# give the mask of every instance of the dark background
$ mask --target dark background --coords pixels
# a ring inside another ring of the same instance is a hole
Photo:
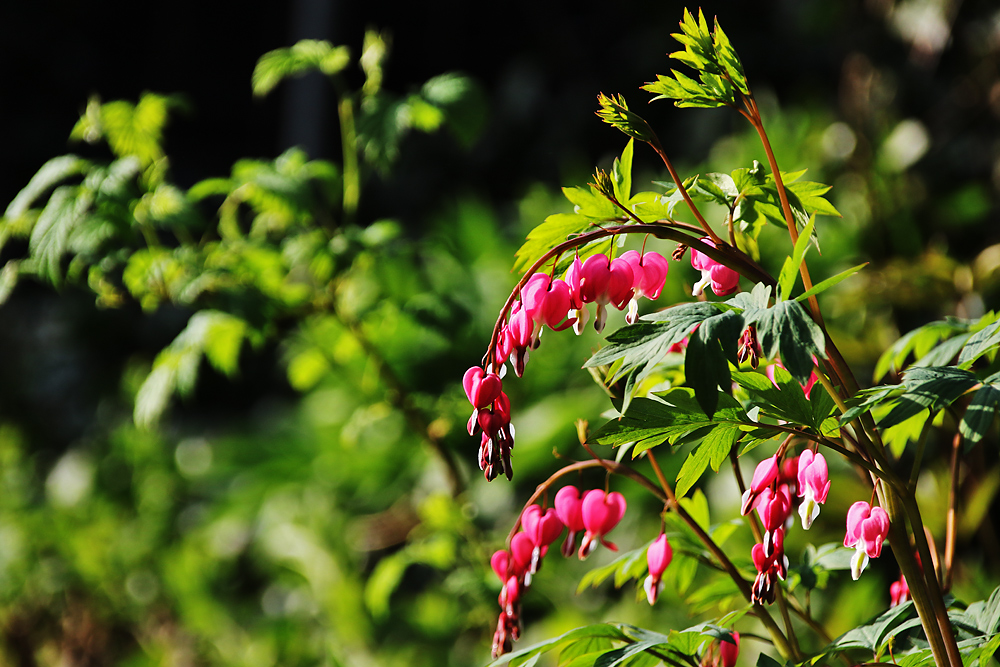
[[[286,3],[181,1],[169,3],[61,2],[8,3],[0,13],[0,43],[5,93],[0,115],[8,136],[0,180],[0,200],[8,201],[46,159],[67,150],[66,136],[90,96],[135,100],[142,91],[183,94],[189,105],[168,130],[167,147],[177,179],[182,185],[225,172],[239,156],[271,157],[292,143],[305,144],[316,157],[337,156],[332,109],[322,81],[284,86],[265,100],[251,98],[250,74],[260,54],[306,37],[331,39],[358,54],[366,27],[388,30],[394,38],[385,87],[402,92],[439,73],[459,70],[480,81],[489,98],[489,117],[480,143],[469,153],[437,147],[450,160],[419,160],[423,171],[431,161],[437,173],[420,177],[425,192],[444,180],[500,201],[515,196],[532,180],[561,186],[567,169],[589,169],[596,159],[618,149],[619,139],[592,116],[597,91],[625,93],[635,106],[649,97],[636,88],[671,65],[665,54],[676,47],[670,36],[684,4],[679,2],[533,2],[517,7],[504,3],[299,1]],[[911,45],[891,34],[885,2],[718,2],[703,7],[709,17],[718,11],[757,91],[773,89],[782,105],[811,104],[841,107],[845,60],[860,52],[876,67],[892,72],[900,115],[928,115],[932,131],[953,143],[942,177],[959,179],[989,175],[995,115],[989,112],[989,84],[995,79],[996,53],[983,60],[981,32],[990,30],[992,2],[960,2],[951,43],[939,57],[920,58]],[[733,120],[731,113],[677,113],[666,104],[657,104],[648,114],[678,157],[696,160]],[[380,196],[378,205],[413,222],[435,196],[403,187],[401,203]],[[412,178],[403,164],[398,179]]]

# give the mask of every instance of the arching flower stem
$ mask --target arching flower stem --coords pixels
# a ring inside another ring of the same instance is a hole
[[[662,239],[672,240],[689,246],[736,270],[754,282],[763,282],[768,285],[775,286],[776,280],[754,264],[742,253],[724,244],[719,248],[713,248],[696,237],[692,237],[672,225],[642,223],[640,224],[625,224],[603,228],[582,234],[557,245],[533,263],[525,272],[511,293],[500,312],[492,333],[489,346],[482,361],[484,367],[495,359],[495,350],[502,326],[519,293],[531,276],[550,260],[558,257],[568,250],[580,247],[594,240],[620,234],[632,234],[637,233],[650,234]]]

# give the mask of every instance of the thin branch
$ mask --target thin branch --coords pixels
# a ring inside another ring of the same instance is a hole
[[[667,169],[671,177],[674,181],[680,193],[700,225],[715,243],[722,243],[722,239],[711,228],[697,207],[684,186],[676,170],[657,139],[654,136],[654,140],[650,145],[660,157]]]

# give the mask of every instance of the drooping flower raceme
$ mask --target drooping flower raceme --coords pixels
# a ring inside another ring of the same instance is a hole
[[[877,506],[873,508],[867,502],[859,501],[851,506],[847,514],[844,547],[856,547],[856,552],[851,562],[852,578],[857,580],[867,565],[870,558],[877,558],[881,552],[882,545],[887,536],[890,525],[889,517],[885,510]]]
[[[672,559],[673,552],[665,534],[661,533],[647,549],[647,562],[649,573],[644,582],[644,588],[650,605],[654,604],[663,588],[662,575]]]
[[[590,303],[597,303],[595,329],[599,332],[603,330],[607,315],[605,307],[608,303],[620,310],[624,309],[634,295],[634,277],[631,265],[620,257],[610,261],[605,254],[598,254],[590,257],[580,265],[578,257],[566,273],[566,281],[569,287],[571,296],[571,307],[577,312],[571,312],[570,317],[576,320],[574,331],[578,334],[582,332],[582,324],[587,318],[583,304]]]
[[[585,559],[595,549],[598,539],[605,547],[617,552],[617,546],[613,543],[606,541],[603,537],[616,526],[624,515],[626,508],[625,498],[618,492],[607,493],[599,489],[594,489],[584,493],[581,510],[582,520],[586,530],[578,555],[581,560]]]
[[[804,499],[798,507],[803,529],[808,530],[820,512],[820,505],[825,503],[831,484],[828,478],[828,470],[826,461],[822,453],[814,453],[807,448],[798,458],[798,495]]]
[[[693,287],[692,296],[700,296],[706,287],[710,285],[714,293],[718,296],[723,296],[731,294],[737,289],[739,282],[739,273],[732,269],[715,261],[692,247],[691,262],[692,266],[701,272],[701,278]],[[709,237],[703,237],[700,241],[714,248],[718,247]]]

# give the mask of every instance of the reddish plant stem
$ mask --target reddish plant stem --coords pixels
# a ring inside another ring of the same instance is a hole
[[[951,481],[949,490],[948,509],[946,520],[946,530],[942,577],[942,586],[945,591],[950,589],[952,580],[954,557],[957,529],[957,514],[956,510],[959,480],[960,453],[962,441],[961,433],[956,433],[953,439],[950,465]]]
[[[691,198],[672,163],[662,147],[658,139],[654,134],[653,141],[648,143],[660,157],[686,203],[700,225],[715,243],[723,243],[722,239],[711,228]]]

